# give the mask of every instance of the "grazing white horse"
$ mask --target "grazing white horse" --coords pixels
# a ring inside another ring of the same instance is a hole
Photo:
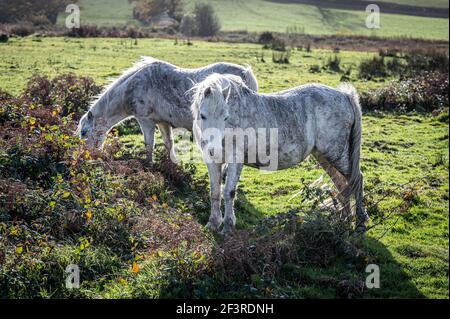
[[[244,67],[239,65],[227,63],[218,63],[196,69],[190,69],[180,68],[169,63],[148,57],[144,57],[120,77],[109,85],[81,119],[77,130],[81,138],[85,138],[88,144],[101,148],[110,129],[127,118],[135,117],[138,122],[144,135],[148,161],[152,161],[152,156],[154,145],[154,132],[157,124],[166,148],[172,159],[175,158],[173,147],[172,128],[179,128],[192,129],[193,119],[190,109],[191,101],[191,96],[186,94],[195,84],[203,80],[209,75],[215,73],[224,73],[233,74],[242,78],[247,85],[254,90],[258,89],[257,81],[250,67]]]
[[[255,148],[256,139],[247,137],[247,141],[239,144],[236,131],[257,132],[257,136],[270,129],[275,129],[276,135],[277,166],[274,170],[289,168],[301,162],[310,154],[315,157],[330,176],[340,193],[344,206],[350,208],[349,201],[352,194],[356,200],[357,231],[366,231],[365,224],[368,218],[363,206],[363,178],[360,169],[361,125],[361,112],[357,93],[353,86],[345,85],[337,90],[320,84],[311,84],[272,94],[259,94],[247,86],[240,78],[230,75],[213,74],[193,88],[194,96],[192,111],[194,118],[194,135],[206,161],[210,178],[211,196],[211,214],[207,227],[215,231],[224,223],[223,233],[230,232],[234,227],[236,219],[234,213],[233,206],[236,189],[243,166],[262,167],[267,166],[266,159],[261,156],[274,145],[257,145],[264,150],[256,155]],[[224,221],[220,210],[221,192],[221,170],[226,163],[227,174],[223,191],[225,206]],[[265,136],[256,143],[266,144],[267,140]],[[233,141],[230,148],[229,141]]]

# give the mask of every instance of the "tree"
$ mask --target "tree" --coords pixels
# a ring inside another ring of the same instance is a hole
[[[28,21],[32,22],[33,20],[55,24],[59,13],[65,9],[68,4],[77,2],[73,0],[43,0],[39,1],[21,0],[0,0],[0,23],[14,23],[20,21]]]
[[[136,4],[133,10],[133,14],[134,18],[140,21],[145,24],[150,24],[151,19],[161,14],[166,13],[171,18],[180,21],[182,18],[183,7],[182,0],[130,0],[130,2],[135,2]]]
[[[194,11],[194,15],[197,27],[197,35],[202,36],[214,36],[219,32],[221,27],[220,22],[214,11],[214,9],[211,4],[205,4],[196,4]]]
[[[195,17],[191,14],[186,14],[182,19],[180,24],[179,31],[180,32],[184,35],[189,37],[191,36],[195,36],[197,33],[197,27]]]

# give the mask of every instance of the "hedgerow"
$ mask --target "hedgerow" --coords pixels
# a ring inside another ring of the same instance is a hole
[[[382,88],[365,92],[361,94],[361,103],[364,110],[369,111],[375,111],[414,112],[431,112],[449,107],[448,93],[449,87],[449,80],[448,73],[432,72],[422,72],[421,74],[401,80],[392,82]]]

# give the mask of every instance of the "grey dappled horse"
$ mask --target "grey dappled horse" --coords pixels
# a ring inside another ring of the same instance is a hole
[[[78,130],[81,137],[86,139],[88,143],[97,147],[101,147],[109,131],[116,125],[126,119],[133,117],[137,120],[144,135],[147,157],[151,162],[154,145],[154,132],[157,124],[166,148],[173,160],[175,156],[173,148],[172,128],[179,128],[192,129],[193,119],[190,109],[191,103],[191,96],[185,93],[197,83],[203,80],[209,75],[215,73],[222,73],[233,74],[240,77],[253,91],[258,89],[257,81],[250,67],[244,67],[239,65],[227,63],[218,63],[195,69],[186,69],[149,57],[143,57],[141,61],[137,63],[109,85],[80,120]]]
[[[353,86],[347,85],[335,89],[319,84],[311,84],[272,94],[260,94],[250,88],[237,76],[213,74],[194,87],[192,110],[194,118],[194,135],[207,163],[211,187],[211,214],[207,227],[213,230],[218,230],[223,221],[225,233],[233,229],[236,219],[234,214],[233,205],[237,185],[243,166],[264,167],[267,163],[253,145],[256,141],[248,138],[245,143],[236,143],[226,150],[227,141],[236,141],[235,130],[249,132],[264,128],[277,130],[276,142],[277,164],[275,170],[288,168],[296,165],[311,154],[315,157],[330,176],[340,193],[344,207],[350,209],[350,196],[354,194],[356,201],[357,231],[365,231],[365,223],[368,219],[363,206],[363,178],[360,169],[361,125],[361,112],[357,93]],[[221,170],[225,163],[227,167],[227,174],[223,191],[225,206],[224,220],[220,209],[221,195]],[[263,151],[267,151],[270,147],[263,145]],[[246,159],[240,162],[236,158]]]

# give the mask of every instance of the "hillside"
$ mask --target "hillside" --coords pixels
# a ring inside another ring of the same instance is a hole
[[[436,39],[448,39],[448,19],[431,18],[389,14],[383,14],[381,18],[381,26],[379,30],[367,29],[365,25],[366,13],[357,11],[321,8],[316,6],[292,3],[278,3],[262,0],[249,0],[245,1],[237,0],[231,1],[211,0],[222,22],[224,30],[236,30],[259,31],[266,30],[284,32],[288,27],[296,26],[309,34],[354,34],[371,35],[387,37],[398,36],[406,36]],[[187,0],[187,7],[191,6],[197,0]]]
[[[381,2],[394,3],[410,5],[419,6],[423,6],[441,8],[448,8],[449,6],[449,1],[447,0],[428,0],[430,1],[422,0],[377,0],[377,2]],[[365,1],[369,2],[372,0],[362,0]]]
[[[321,8],[349,10],[360,12],[366,11],[367,6],[371,4],[379,6],[381,13],[388,14],[396,14],[412,16],[434,17],[441,18],[448,18],[449,16],[447,8],[434,6],[422,5],[421,6],[408,3],[397,3],[386,1],[349,0],[342,0],[338,1],[330,0],[265,0],[277,3],[286,3],[303,4],[316,6]]]
[[[273,31],[284,32],[289,27],[295,26],[304,32],[310,34],[347,34],[370,35],[386,37],[401,36],[448,40],[448,18],[431,18],[427,17],[393,14],[381,14],[381,29],[373,30],[365,28],[366,13],[358,10],[328,8],[296,3],[285,3],[297,1],[253,0],[212,0],[207,1],[213,5],[222,23],[223,30],[228,31],[238,30],[255,31]],[[132,5],[126,0],[79,0],[82,24],[112,25],[137,24],[138,22],[132,18]],[[448,2],[437,0],[430,1],[416,0],[412,2],[404,0],[396,0],[395,3],[441,8],[448,7]],[[199,0],[185,0],[187,10],[191,10]],[[60,18],[60,24],[65,20],[63,14]],[[384,2],[395,2],[386,0]]]

